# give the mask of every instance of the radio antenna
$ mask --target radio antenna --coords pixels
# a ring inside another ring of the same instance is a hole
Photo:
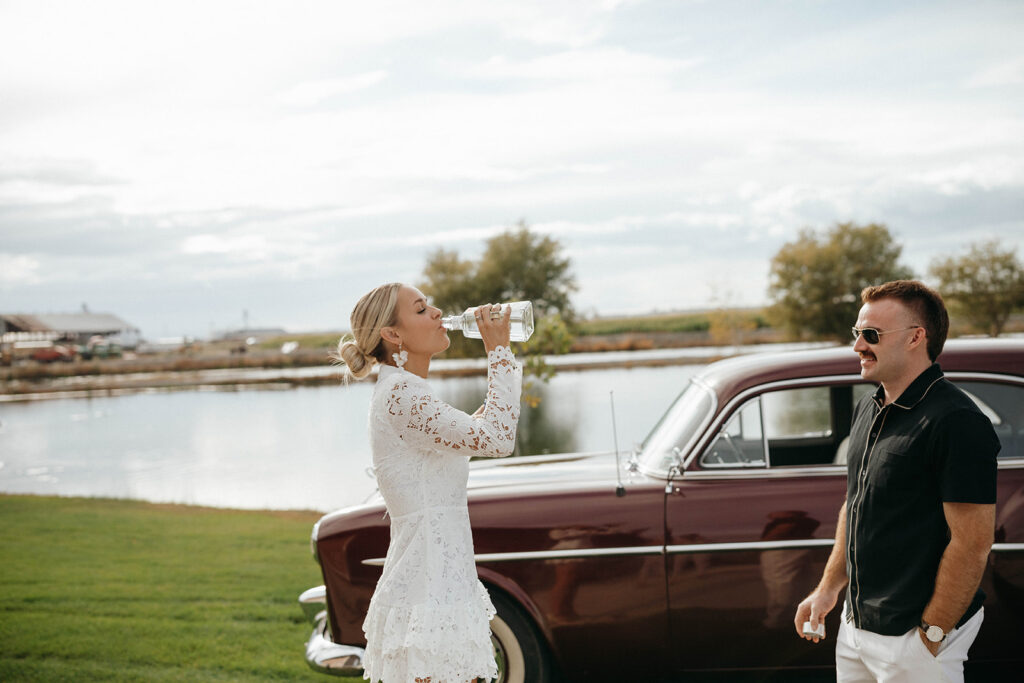
[[[626,492],[621,480],[621,468],[619,462],[619,451],[617,443],[617,432],[614,407],[614,390],[609,391],[610,398],[613,434],[613,440],[615,451],[615,465],[617,482],[616,491],[616,496],[621,497],[625,496]]]

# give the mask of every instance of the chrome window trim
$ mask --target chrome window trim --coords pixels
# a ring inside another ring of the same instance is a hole
[[[804,467],[777,467],[773,469],[755,468],[736,468],[729,470],[702,470],[686,471],[684,479],[705,479],[766,478],[796,476],[826,476],[847,475],[847,465],[819,465]],[[1018,458],[1007,458],[997,460],[997,469],[1017,469],[1024,468],[1024,457]]]
[[[767,436],[767,425],[765,419],[765,403],[763,399],[763,394],[757,396],[759,414],[760,426],[762,434],[762,445],[764,461],[764,467],[770,470],[772,466],[771,461],[768,437]]]
[[[834,545],[834,538],[812,538],[764,541],[690,544],[664,546],[658,545],[630,547],[579,549],[564,549],[560,550],[478,554],[473,557],[476,563],[487,563],[579,559],[602,557],[647,556],[724,552],[779,550],[830,547]],[[1017,552],[1024,551],[1024,543],[994,543],[991,552]],[[362,559],[362,564],[368,566],[384,566],[385,558]]]
[[[707,463],[700,466],[707,471],[729,471],[736,470],[746,472],[767,470],[767,465],[765,461],[752,461],[750,462],[724,463]],[[685,476],[689,477],[691,473],[686,473]]]
[[[734,412],[737,405],[747,401],[752,396],[757,396],[778,389],[801,387],[807,385],[818,385],[834,383],[849,384],[860,384],[867,383],[858,375],[825,375],[776,381],[751,387],[739,393],[730,400],[716,416],[702,438],[695,444],[695,448],[687,454],[683,467],[684,473],[684,478],[693,475],[688,469],[697,455],[708,443],[712,435],[717,435],[718,431],[724,423],[725,416],[730,415]]]
[[[694,479],[703,481],[707,480],[756,479],[766,479],[798,476],[802,477],[815,476],[847,476],[847,469],[846,465],[821,465],[817,466],[797,467],[778,467],[771,469],[760,467],[755,468],[747,467],[742,467],[730,469],[710,469],[686,471],[682,478],[684,480]]]
[[[1024,377],[1013,375],[1000,373],[969,371],[952,371],[948,372],[943,372],[944,376],[951,379],[989,381],[994,380],[1014,384],[1024,385]]]

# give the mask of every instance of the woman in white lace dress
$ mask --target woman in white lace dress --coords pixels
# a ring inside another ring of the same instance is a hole
[[[449,347],[447,332],[441,325],[440,312],[414,287],[394,283],[375,288],[358,302],[351,316],[354,340],[342,341],[338,352],[353,376],[366,376],[376,362],[381,365],[370,407],[369,433],[376,478],[390,517],[391,539],[382,575],[377,584],[363,627],[367,641],[364,662],[364,678],[385,683],[463,683],[497,676],[488,623],[496,611],[477,577],[467,505],[468,460],[472,456],[504,457],[512,453],[518,419],[522,371],[509,350],[510,311],[499,306],[481,306],[475,312],[488,358],[488,390],[484,405],[471,416],[440,401],[426,380],[431,357]]]

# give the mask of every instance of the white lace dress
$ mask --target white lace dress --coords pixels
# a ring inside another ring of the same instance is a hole
[[[488,389],[484,407],[471,416],[437,399],[426,379],[392,366],[382,366],[370,405],[370,441],[376,477],[390,517],[390,543],[382,575],[373,594],[363,628],[367,641],[363,677],[375,682],[408,683],[429,677],[432,683],[456,683],[497,676],[488,623],[496,611],[477,576],[467,504],[467,482],[470,456],[502,457],[512,454],[519,412],[522,371],[508,347],[501,346],[488,354]]]

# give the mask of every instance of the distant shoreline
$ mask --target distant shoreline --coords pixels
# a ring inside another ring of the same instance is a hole
[[[217,368],[213,369],[116,374],[68,376],[51,380],[5,382],[0,395],[0,403],[65,398],[90,398],[100,396],[117,396],[149,391],[198,390],[228,390],[245,387],[270,389],[339,384],[344,383],[343,370],[330,364],[293,369],[253,368]],[[712,362],[722,356],[707,356],[672,359],[621,359],[598,363],[592,362],[558,363],[559,371],[579,371],[593,369],[663,366]],[[439,360],[432,365],[430,376],[436,378],[478,376],[486,374],[486,363],[463,362],[447,367]],[[376,373],[361,380],[349,379],[350,384],[375,381]]]
[[[0,403],[55,398],[83,398],[120,395],[150,391],[228,391],[243,388],[283,389],[344,383],[343,370],[330,364],[329,356],[342,332],[294,333],[258,339],[227,339],[192,343],[175,349],[148,354],[128,353],[122,358],[42,364],[30,361],[17,362],[12,366],[0,366]],[[786,334],[764,322],[761,309],[736,310],[733,325],[713,331],[709,312],[677,313],[583,321],[568,354],[546,357],[546,361],[561,371],[664,366],[710,362],[736,353],[735,349],[786,344]],[[438,378],[483,375],[486,367],[481,355],[470,359],[438,358],[431,364],[431,376]],[[1010,335],[1024,333],[1024,316],[1014,316],[1005,330]],[[952,336],[968,331],[960,326]]]
[[[214,367],[174,370],[170,364],[161,369],[150,364],[147,370],[131,372],[105,372],[101,374],[70,374],[43,378],[10,380],[0,383],[0,403],[55,399],[117,396],[156,391],[230,391],[248,388],[269,390],[345,383],[341,367],[323,363],[322,354],[317,365],[282,365],[279,360],[269,365],[249,365],[241,367]],[[763,348],[807,348],[824,345],[820,343],[726,346],[670,347],[574,353],[544,358],[560,372],[566,372],[618,368],[655,367],[709,363],[722,358]],[[486,363],[483,357],[467,359],[438,359],[433,362],[430,373],[433,378],[481,376],[486,374]],[[375,373],[362,380],[348,380],[353,383],[375,381]]]

